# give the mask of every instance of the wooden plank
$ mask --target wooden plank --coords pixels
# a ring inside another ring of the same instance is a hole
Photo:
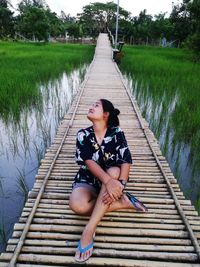
[[[99,254],[99,257],[92,257],[87,261],[87,265],[90,266],[110,266],[127,267],[131,267],[135,266],[140,267],[200,267],[200,264],[188,263],[180,263],[170,262],[156,261],[138,260],[136,259],[132,260],[127,258],[123,258],[117,257],[114,254],[115,258],[105,257],[101,257]],[[31,254],[30,253],[28,257],[26,254],[21,254],[19,258],[19,262],[24,262],[39,263],[41,267],[45,264],[45,266],[52,266],[51,263],[57,264],[60,266],[59,264],[66,264],[64,265],[69,264],[75,263],[74,261],[74,257],[72,256],[58,256]],[[7,260],[9,260],[11,256],[11,253],[3,257]],[[22,267],[25,265],[20,263],[15,267]],[[39,265],[35,265],[28,263],[29,267],[37,266]],[[0,263],[0,267],[2,267],[7,266],[7,265]],[[51,265],[46,265],[46,264],[50,264]]]
[[[181,239],[177,238],[173,239],[174,238],[167,238],[139,237],[134,237],[134,238],[126,236],[122,236],[121,235],[120,240],[118,236],[111,235],[113,236],[107,235],[108,236],[102,235],[96,235],[95,240],[96,241],[104,244],[109,243],[132,244],[144,244],[165,245],[171,245],[179,247],[180,246],[191,246],[191,241],[188,239],[181,238]],[[41,232],[29,232],[27,236],[28,237],[27,242],[29,239],[46,240],[61,240],[65,242],[67,240],[71,242],[72,241],[78,241],[80,238],[80,234],[74,233],[75,234],[65,233]],[[9,239],[9,244],[17,244],[18,242],[18,238],[20,237],[21,231],[15,231],[12,239]]]

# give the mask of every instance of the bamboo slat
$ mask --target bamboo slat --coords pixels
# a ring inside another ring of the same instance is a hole
[[[164,261],[166,262],[160,261],[153,261],[142,260],[144,259],[139,260],[135,259],[133,263],[133,260],[127,258],[113,257],[115,258],[105,257],[91,257],[87,262],[87,266],[110,266],[129,267],[133,267],[133,264],[136,266],[145,267],[199,267],[200,265],[200,264],[188,263],[179,263],[173,262],[175,263]],[[49,255],[27,254],[20,254],[19,259],[20,262],[32,262],[25,265],[21,263],[16,265],[16,267],[20,267],[27,266],[31,267],[36,266],[45,267],[54,265],[56,262],[57,266],[61,266],[60,264],[67,266],[67,263],[69,267],[73,261],[73,256],[61,256]],[[6,255],[5,260],[9,260],[12,254],[11,253]],[[3,263],[0,263],[0,267],[1,267],[8,266]],[[35,266],[31,263],[36,263]]]

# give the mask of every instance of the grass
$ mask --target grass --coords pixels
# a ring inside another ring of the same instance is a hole
[[[11,115],[16,121],[19,119],[21,111],[25,108],[30,108],[37,105],[40,100],[40,93],[37,86],[38,84],[47,82],[50,80],[57,79],[64,71],[68,73],[73,69],[84,63],[90,62],[93,56],[94,50],[94,46],[74,44],[34,44],[22,43],[0,42],[0,115],[6,122]]]
[[[3,218],[0,218],[0,252],[1,250],[1,245],[3,249],[4,246],[5,248],[6,241],[7,243],[6,238],[6,233],[4,223]],[[1,180],[2,179],[4,178],[0,177],[0,200],[3,196],[4,198],[4,191],[3,184]]]
[[[25,178],[25,171],[21,171],[17,168],[19,175],[17,178],[17,186],[19,191],[18,192],[22,194],[24,197],[24,206],[28,197],[28,193],[29,191]]]
[[[2,128],[4,127],[0,140],[2,147],[6,147],[0,153],[4,157],[8,150],[7,156],[12,168],[14,162],[18,167],[22,161],[23,171],[17,168],[15,184],[10,186],[14,188],[14,194],[10,195],[4,189],[2,179],[0,176],[0,195],[3,207],[3,200],[5,200],[5,210],[10,207],[7,200],[18,194],[23,198],[25,205],[28,195],[28,181],[34,177],[29,174],[36,169],[44,155],[46,149],[50,144],[54,133],[61,119],[64,115],[70,104],[68,99],[73,99],[76,89],[76,85],[83,79],[87,65],[92,59],[95,47],[90,45],[68,44],[45,44],[41,45],[35,44],[22,43],[0,42],[0,117]],[[16,218],[8,218],[6,213],[0,216],[0,251],[5,249],[6,244],[10,231],[8,224],[8,219],[12,221],[11,225],[16,222]],[[63,76],[66,76],[65,82],[62,86],[57,84],[63,80]],[[73,80],[73,73],[77,73],[76,79]],[[35,169],[29,170],[30,166]],[[5,177],[6,184],[8,177]]]
[[[120,68],[132,83],[134,89],[133,93],[142,111],[143,116],[149,121],[150,127],[160,141],[162,151],[167,158],[170,155],[169,161],[175,162],[174,170],[178,178],[180,174],[178,171],[180,162],[181,152],[188,153],[188,160],[185,164],[186,170],[190,164],[191,169],[192,167],[191,177],[186,178],[193,184],[189,184],[192,188],[188,188],[190,198],[196,201],[196,205],[200,212],[200,198],[199,194],[200,188],[199,174],[200,168],[200,156],[199,152],[200,142],[200,92],[199,88],[200,80],[200,65],[196,63],[192,62],[190,53],[187,50],[138,46],[126,46],[123,50],[125,56],[122,60]]]
[[[4,243],[5,245],[7,241],[6,240],[6,236],[4,223],[3,220],[0,224],[0,244],[4,245]]]
[[[0,197],[4,196],[4,193],[3,184],[1,180],[2,179],[4,179],[0,177]]]

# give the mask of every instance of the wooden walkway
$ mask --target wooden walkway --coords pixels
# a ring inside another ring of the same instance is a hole
[[[200,233],[200,218],[189,200],[185,199],[171,171],[167,162],[161,153],[158,143],[145,120],[141,118],[140,112],[135,101],[130,96],[123,82],[121,74],[112,59],[112,51],[106,34],[101,34],[98,40],[95,56],[77,96],[59,128],[54,142],[47,152],[36,177],[36,181],[23,210],[19,223],[15,224],[13,235],[9,241],[6,252],[0,256],[0,266],[16,266],[20,267],[41,266],[75,266],[74,257],[76,246],[88,218],[76,215],[69,209],[68,202],[72,181],[78,169],[74,159],[76,133],[79,128],[91,125],[86,117],[87,111],[90,104],[99,98],[109,98],[121,112],[120,117],[121,127],[125,132],[134,162],[130,174],[130,180],[127,189],[146,204],[149,210],[147,214],[135,213],[131,210],[108,213],[99,225],[96,234],[93,255],[83,266],[139,266],[152,267],[199,266],[200,253],[199,249]]]

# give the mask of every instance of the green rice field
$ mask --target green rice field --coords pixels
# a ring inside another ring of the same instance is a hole
[[[51,144],[55,136],[58,126],[70,107],[73,100],[79,89],[89,64],[93,57],[95,46],[91,45],[67,44],[40,44],[0,42],[0,204],[0,252],[5,250],[7,241],[12,234],[14,224],[18,221],[29,191],[32,189],[41,160],[44,156],[46,150]]]
[[[179,49],[138,46],[126,46],[123,50],[124,56],[120,67],[129,86],[140,107],[142,114],[150,124],[150,127],[156,136],[160,143],[162,151],[169,162],[170,166],[187,198],[191,199],[200,213],[200,210],[200,112],[200,64],[194,63],[191,58],[191,54],[187,50]]]
[[[40,44],[0,42],[0,113],[1,117],[7,120],[9,116],[13,116],[17,121],[19,118],[21,110],[25,107],[30,107],[40,100],[39,92],[37,88],[37,84],[48,82],[49,80],[56,79],[64,72],[69,73],[74,68],[84,63],[90,62],[94,53],[94,46],[89,45],[69,44]]]

